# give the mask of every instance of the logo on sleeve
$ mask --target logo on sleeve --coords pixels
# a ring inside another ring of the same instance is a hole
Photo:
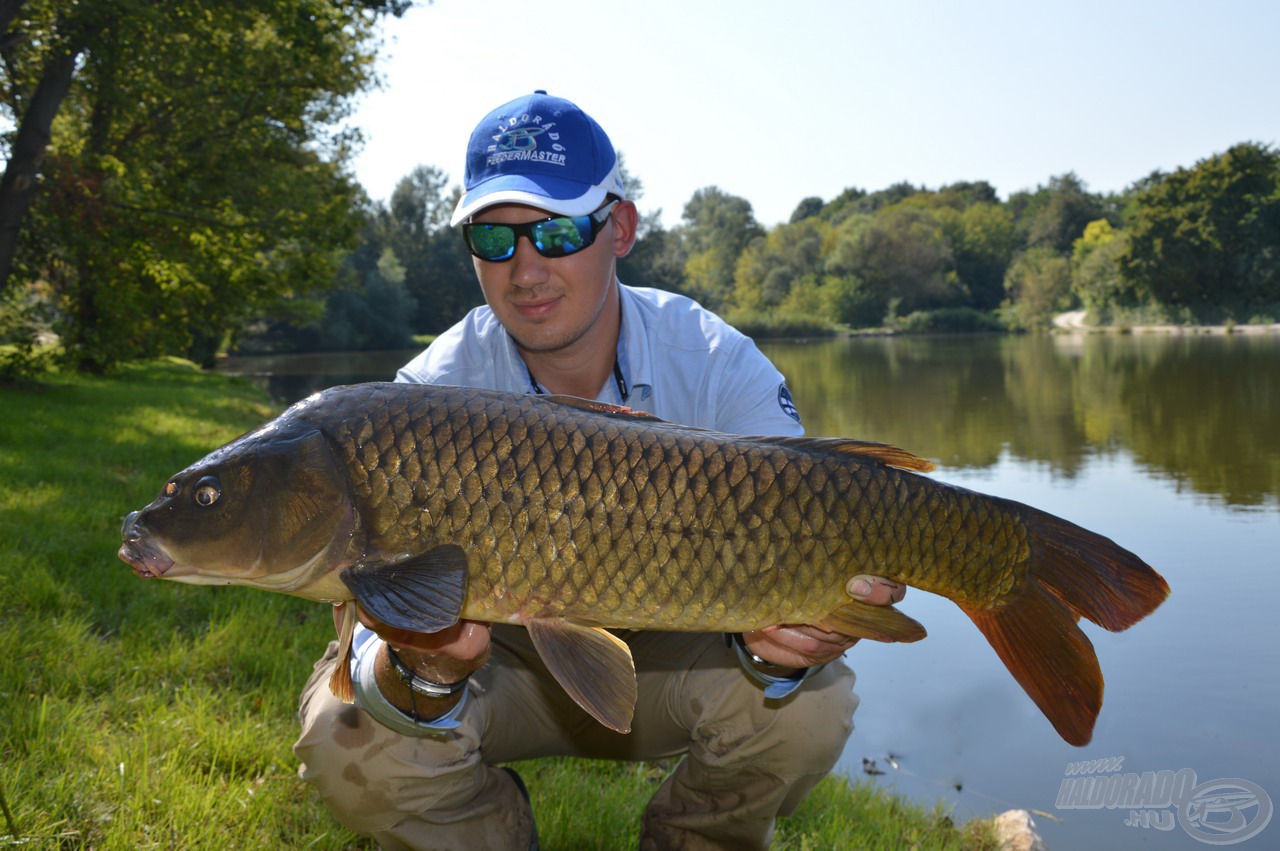
[[[789,390],[783,382],[778,389],[778,402],[783,412],[798,423],[802,421],[795,404],[792,396]]]

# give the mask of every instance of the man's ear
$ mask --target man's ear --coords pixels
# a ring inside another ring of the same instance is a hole
[[[639,214],[634,202],[624,200],[619,202],[612,211],[612,218],[614,226],[613,243],[613,253],[616,258],[624,258],[632,249],[636,240]]]

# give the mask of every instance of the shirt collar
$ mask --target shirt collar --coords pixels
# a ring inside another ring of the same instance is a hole
[[[654,372],[652,354],[647,343],[641,307],[636,303],[636,298],[626,286],[618,283],[620,298],[621,320],[617,350],[617,362],[630,392],[629,402],[641,402],[649,398],[653,391],[652,377]],[[508,391],[528,393],[532,391],[528,367],[519,353],[513,338],[504,332],[505,346],[502,351],[502,374],[507,377]]]

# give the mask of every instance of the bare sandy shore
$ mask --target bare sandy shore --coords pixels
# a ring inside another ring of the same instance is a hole
[[[1248,335],[1280,333],[1280,323],[1270,324],[1202,325],[1159,325],[1093,326],[1085,324],[1085,310],[1077,310],[1057,314],[1053,321],[1055,329],[1067,333],[1080,333],[1103,332],[1118,333],[1122,330],[1136,334],[1210,335],[1241,334]]]

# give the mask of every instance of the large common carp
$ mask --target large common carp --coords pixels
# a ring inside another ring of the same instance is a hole
[[[1082,616],[1110,630],[1125,629],[1155,609],[1169,593],[1165,581],[1139,558],[1103,537],[1020,503],[963,490],[922,476],[934,465],[887,445],[831,438],[741,437],[678,425],[624,409],[568,397],[537,397],[470,388],[374,382],[319,392],[172,477],[154,502],[125,519],[120,556],[141,575],[198,584],[241,584],[334,603],[353,599],[386,624],[433,632],[464,618],[524,625],[553,675],[585,710],[613,729],[628,730],[635,699],[634,667],[627,646],[605,628],[740,632],[785,622],[817,624],[846,635],[909,642],[925,636],[921,625],[892,608],[862,604],[849,596],[845,583],[856,574],[876,574],[951,598],[967,613],[1065,741],[1087,744],[1102,700],[1103,679],[1090,641],[1076,624]],[[330,684],[336,695],[351,699],[347,656],[355,616],[349,605],[342,632],[343,655]]]

